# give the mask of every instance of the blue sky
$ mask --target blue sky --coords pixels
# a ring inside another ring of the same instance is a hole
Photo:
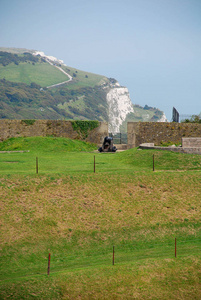
[[[164,111],[169,120],[171,120],[173,106],[182,114],[197,114],[201,112],[201,0],[95,0],[32,0],[0,0],[0,47],[13,47],[39,50],[63,60],[68,66],[118,79],[120,84],[128,88],[132,102],[136,104],[154,106]]]

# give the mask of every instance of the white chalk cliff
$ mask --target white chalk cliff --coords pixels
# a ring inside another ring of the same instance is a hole
[[[49,61],[56,62],[64,65],[64,64],[63,60],[60,60],[53,56],[49,56],[45,55],[45,53],[41,51],[36,51],[32,54],[36,56],[39,55]]]
[[[163,116],[156,122],[168,122],[166,115],[163,113]]]
[[[128,90],[126,87],[121,87],[117,81],[116,83],[110,86],[110,89],[107,94],[106,99],[108,104],[109,116],[109,132],[113,133],[114,134],[120,132],[120,127],[125,120],[127,115],[132,112],[134,112],[133,106],[130,97]]]

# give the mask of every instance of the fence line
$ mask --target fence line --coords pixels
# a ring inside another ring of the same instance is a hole
[[[101,160],[100,155],[96,160],[96,155],[92,158],[86,162],[84,161],[79,161],[79,164],[73,164],[72,161],[64,161],[62,167],[57,165],[57,159],[52,159],[50,164],[49,160],[43,159],[45,158],[40,159],[40,171],[39,168],[39,159],[37,156],[35,159],[36,171],[35,169],[35,174],[42,173],[42,174],[60,172],[65,174],[76,173],[103,173],[107,172],[108,173],[112,173],[121,171],[128,172],[137,172],[141,170],[150,171],[152,170],[161,172],[166,171],[184,171],[189,170],[187,171],[194,170],[201,171],[201,168],[199,164],[194,166],[186,167],[182,168],[182,166],[177,166],[172,168],[167,166],[163,168],[162,162],[158,162],[158,158],[156,154],[152,154],[154,155],[150,155],[149,161],[145,162],[148,165],[139,167],[139,165],[135,166],[138,168],[135,168],[132,164],[123,166],[117,168],[114,164],[109,162],[106,169],[106,162]],[[24,161],[8,161],[11,162],[20,162],[20,168],[24,162],[25,164],[24,170],[20,170],[20,172],[28,172],[28,170],[34,172],[32,165],[33,162],[30,160],[27,162],[31,165],[28,167]],[[8,170],[6,170],[10,172],[10,164]],[[3,174],[7,172],[3,170]],[[17,172],[16,164],[15,169]]]
[[[56,272],[58,268],[63,270],[69,268],[82,268],[87,266],[106,265],[111,265],[111,260],[113,266],[119,263],[135,261],[145,259],[168,258],[181,257],[199,253],[201,249],[201,239],[192,239],[180,241],[179,239],[175,240],[174,244],[174,240],[170,243],[162,244],[146,245],[149,247],[140,247],[136,250],[135,246],[131,249],[130,245],[120,245],[111,247],[111,250],[106,252],[105,254],[98,254],[96,255],[92,254],[86,255],[81,257],[81,260],[75,256],[71,257],[70,256],[56,257],[52,261],[52,272]],[[97,262],[98,257],[103,259]],[[199,243],[197,244],[191,245],[192,242]],[[142,251],[144,251],[143,256]],[[127,250],[127,252],[124,251]]]
[[[49,274],[69,269],[71,270],[100,266],[110,266],[114,265],[118,268],[118,264],[124,263],[132,263],[148,259],[177,259],[182,257],[186,257],[194,255],[200,255],[201,251],[201,238],[191,238],[183,240],[184,239],[177,238],[176,258],[175,255],[175,240],[159,243],[154,244],[151,242],[143,242],[131,244],[116,245],[106,248],[100,247],[94,251],[92,250],[86,254],[83,249],[81,250],[77,249],[61,256],[60,253],[50,252],[47,256],[45,265],[44,262],[44,258],[38,258],[36,263],[31,265],[27,264],[23,269],[18,267],[7,271],[3,278],[3,281],[8,280],[10,276],[23,277],[19,275],[23,270],[24,276],[34,276],[38,274]],[[49,261],[51,256],[51,262]]]

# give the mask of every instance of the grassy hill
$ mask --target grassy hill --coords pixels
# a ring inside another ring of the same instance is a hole
[[[22,63],[18,65],[16,65],[12,63],[7,66],[8,67],[0,66],[0,77],[1,79],[5,78],[5,80],[15,82],[20,82],[29,85],[33,82],[34,82],[42,87],[46,87],[51,85],[65,81],[69,79],[67,76],[54,67],[48,64],[43,62],[43,63],[39,62],[41,63],[34,63],[34,65],[26,63]]]
[[[88,72],[77,69],[70,67],[62,66],[62,69],[72,76],[73,76],[73,80],[68,87],[68,89],[77,89],[85,87],[92,87],[99,86],[99,87],[103,84],[107,83],[109,79],[104,76]]]
[[[50,137],[10,139],[1,144],[1,150],[15,150],[30,149],[29,153],[0,153],[1,249],[0,298],[5,299],[9,298],[18,299],[136,299],[200,299],[201,295],[201,221],[200,217],[201,179],[201,155],[188,155],[163,151],[130,149],[124,152],[112,154],[101,154],[94,151],[94,147],[82,142]],[[39,174],[35,174],[35,165],[36,155],[39,161]],[[155,154],[156,172],[152,171],[152,154]],[[51,253],[50,276],[47,275],[48,257]],[[177,238],[177,257],[175,257],[175,238]],[[94,174],[94,155],[96,163],[96,171]],[[113,264],[113,245],[115,251]]]
[[[43,58],[33,55],[27,51],[23,52],[16,48],[16,53],[13,48],[11,52],[0,52],[0,118],[15,119],[74,119],[108,121],[107,111],[106,92],[100,86],[110,81],[106,77],[82,71],[56,63],[56,65],[51,65]],[[69,75],[73,77],[73,80],[65,85],[59,86],[55,88],[47,89],[45,87],[62,82],[66,81],[70,78],[56,68],[56,66],[62,67]],[[4,48],[0,50],[8,50]]]
[[[73,77],[73,81],[68,88],[73,89],[78,89],[81,87],[93,87],[97,85],[101,85],[109,80],[104,76],[83,71],[70,67],[64,65],[57,62],[51,65],[42,57],[38,56],[34,56],[25,49],[16,49],[16,52],[13,47],[10,54],[9,48],[0,48],[0,79],[4,79],[10,81],[31,84],[32,81],[44,88],[51,85],[66,81],[70,78],[56,68],[56,65],[60,67],[69,74]]]
[[[7,48],[0,48],[0,118],[15,119],[72,119],[108,121],[108,107],[106,99],[106,94],[110,88],[110,84],[115,81],[104,76],[83,71],[62,64],[58,61],[50,65],[43,56],[33,55],[34,50]],[[157,121],[162,116],[162,112],[155,108],[144,109],[138,105],[134,107],[136,113],[128,115],[126,120],[120,129],[126,132],[126,125],[127,121]],[[69,77],[59,70],[57,67],[61,68],[74,79],[63,85],[52,88],[46,88],[52,85],[67,81]]]
[[[139,105],[133,105],[134,111],[134,113],[129,113],[126,117],[125,121],[123,123],[120,127],[120,131],[123,132],[127,132],[127,122],[147,122],[151,121],[156,122],[163,117],[163,112],[156,108],[150,107],[147,106],[143,107]]]

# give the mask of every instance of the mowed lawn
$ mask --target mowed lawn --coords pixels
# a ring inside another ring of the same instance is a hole
[[[201,219],[201,156],[180,154],[163,151],[153,151],[133,149],[113,154],[101,154],[97,152],[96,146],[78,141],[50,137],[48,138],[25,138],[11,139],[1,143],[0,151],[10,151],[31,150],[24,153],[0,153],[1,242],[0,279],[1,299],[118,299],[201,299]],[[50,252],[50,274],[47,276],[48,258]],[[38,174],[36,174],[36,157],[38,157]],[[155,157],[155,170],[153,173],[153,153]]]
[[[121,174],[137,172],[153,172],[153,154],[154,156],[154,171],[161,171],[201,171],[201,155],[189,155],[165,151],[148,150],[146,151],[135,148],[124,152],[108,153],[100,153],[96,150],[99,148],[95,145],[76,140],[71,140],[66,138],[46,137],[34,137],[26,138],[21,137],[17,138],[12,138],[0,143],[0,151],[11,151],[11,153],[1,153],[0,158],[0,174],[36,174],[36,160],[38,160],[38,170],[39,174],[52,174],[59,173],[63,174],[84,173],[94,173],[94,161],[95,163],[95,173]],[[30,151],[28,152],[19,153],[15,151],[22,151]]]

